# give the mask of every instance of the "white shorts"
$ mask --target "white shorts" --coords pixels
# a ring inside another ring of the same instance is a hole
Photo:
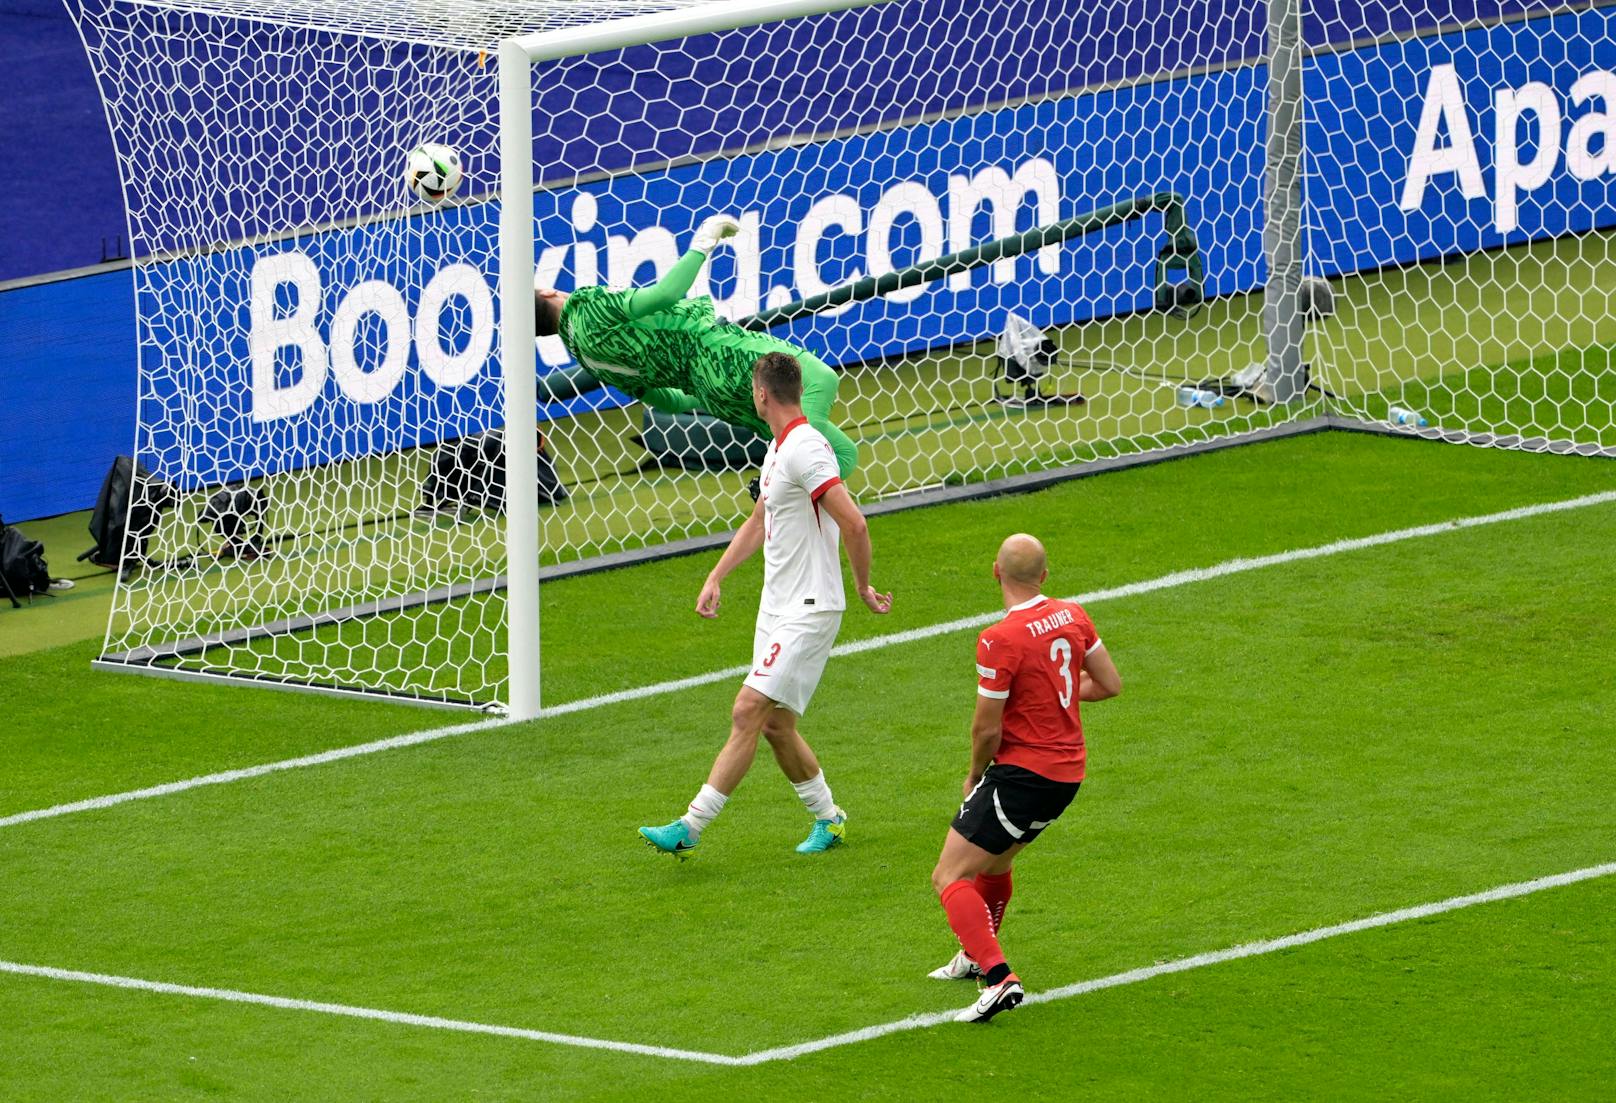
[[[838,610],[788,615],[759,613],[755,632],[753,666],[744,684],[798,715],[803,715],[820,679],[838,633],[842,612]]]

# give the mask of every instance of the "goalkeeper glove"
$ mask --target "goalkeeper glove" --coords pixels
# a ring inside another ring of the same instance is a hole
[[[705,254],[710,254],[719,242],[733,237],[739,233],[741,227],[738,220],[728,215],[719,215],[708,219],[697,232],[693,240],[691,248]]]

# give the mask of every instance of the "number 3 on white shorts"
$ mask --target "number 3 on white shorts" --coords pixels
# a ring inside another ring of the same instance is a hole
[[[1065,687],[1059,698],[1062,708],[1069,708],[1071,704],[1073,687],[1070,666],[1072,655],[1072,647],[1070,641],[1064,638],[1057,638],[1051,643],[1050,660],[1059,662],[1059,671]]]

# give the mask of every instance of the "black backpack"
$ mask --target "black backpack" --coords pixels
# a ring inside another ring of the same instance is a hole
[[[0,588],[11,600],[13,607],[21,607],[20,595],[27,595],[31,603],[33,594],[49,592],[51,579],[44,555],[44,546],[40,541],[27,539],[22,533],[0,520]]]
[[[126,557],[132,566],[143,566],[149,562],[148,547],[164,512],[176,504],[179,495],[171,484],[155,479],[137,462],[127,456],[119,456],[114,461],[99,492],[89,525],[90,534],[96,545],[77,558],[116,569]]]
[[[422,487],[423,508],[433,511],[444,511],[458,507],[502,513],[506,492],[503,431],[492,430],[440,445],[432,457],[432,467]],[[538,443],[537,466],[537,494],[540,505],[554,504],[566,499],[568,494],[548,454],[542,435]]]
[[[242,486],[227,486],[209,497],[199,516],[199,522],[210,525],[226,541],[218,553],[219,558],[257,559],[267,553],[263,519],[267,509],[266,495],[262,489]]]

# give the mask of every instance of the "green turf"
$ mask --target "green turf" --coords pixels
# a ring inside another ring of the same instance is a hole
[[[1486,390],[1512,395],[1516,387],[1505,367],[1535,360],[1540,367],[1564,353],[1616,343],[1616,234],[1606,231],[1559,238],[1505,250],[1474,254],[1454,261],[1391,269],[1337,282],[1338,316],[1314,330],[1314,355],[1323,378],[1354,407],[1353,396],[1378,394],[1415,380],[1431,381],[1478,369],[1498,369],[1499,377]],[[1587,427],[1579,412],[1544,410],[1530,428],[1557,435]],[[1385,412],[1371,405],[1366,412],[1377,420]]]
[[[665,820],[690,797],[717,745],[733,686],[721,685],[94,813],[0,829],[0,958],[739,1054],[960,1003],[961,993],[922,976],[952,951],[926,876],[956,796],[971,698],[969,632],[833,661],[806,727],[852,820],[851,844],[815,862],[789,853],[808,821],[765,758],[689,863],[656,859],[636,843],[634,825]],[[1034,989],[1613,859],[1611,679],[1614,506],[1607,505],[1257,571],[1092,607],[1127,682],[1124,697],[1089,709],[1092,774],[1071,813],[1020,864],[1005,945]],[[1197,1098],[1590,1096],[1611,1074],[1612,885],[1604,881],[1022,1011],[986,1032],[938,1027],[754,1070],[724,1069],[0,976],[0,1097],[11,1098],[947,1098],[969,1088],[1008,1095]],[[891,618],[849,613],[846,639],[991,608],[986,560],[1004,532],[1027,527],[1050,540],[1058,592],[1090,589],[1224,560],[1616,487],[1616,466],[1601,462],[1337,435],[1285,441],[1070,484],[1037,494],[878,518],[876,577],[899,593]],[[436,719],[396,707],[86,674],[83,646],[6,661],[0,687],[24,707],[1,733],[0,813],[387,734]],[[706,556],[568,580],[546,588],[545,630],[552,701],[699,671],[744,659],[756,575],[738,579],[716,624],[689,613]]]
[[[1616,346],[1597,346],[1547,353],[1499,367],[1478,368],[1429,380],[1415,380],[1386,392],[1386,402],[1421,411],[1433,424],[1480,433],[1512,433],[1530,437],[1543,435],[1549,427],[1562,427],[1560,438],[1616,450],[1616,364],[1611,363]]]
[[[75,558],[92,544],[86,530],[88,512],[23,522],[17,526],[27,538],[42,541],[52,576],[74,580],[74,588],[38,596],[20,609],[11,608],[9,602],[0,601],[0,658],[92,638],[99,640],[105,633],[115,573]]]
[[[856,639],[980,612],[992,606],[983,566],[1001,535],[1044,518],[1105,519],[1085,535],[1082,561],[1056,569],[1055,582],[1068,592],[1091,590],[1243,555],[1272,553],[1313,543],[1616,487],[1616,468],[1604,461],[1535,456],[1328,434],[1275,442],[1072,482],[1042,493],[961,503],[946,510],[947,524],[938,524],[935,510],[908,511],[874,518],[875,580],[898,596],[894,613],[882,619],[854,610],[843,624],[842,639]],[[708,622],[693,615],[695,597],[716,552],[568,579],[542,587],[543,695],[550,704],[746,662],[761,571],[756,561],[736,573],[726,586],[726,616]],[[166,686],[153,694],[145,681],[109,674],[86,678],[77,690],[85,714],[129,714],[128,735],[59,742],[48,735],[58,720],[50,697],[38,693],[65,668],[83,670],[100,648],[89,642],[58,654],[6,660],[6,670],[27,689],[9,696],[60,753],[121,762],[161,722],[169,731],[156,754],[191,745],[202,752],[193,770],[163,760],[137,782],[151,785],[179,772],[203,772],[251,763],[254,731],[266,732],[265,758],[347,743],[348,719],[333,732],[297,721],[290,732],[259,716],[300,707],[301,698],[226,689]],[[27,759],[0,774],[0,812],[90,795],[118,785],[89,767],[71,792],[17,788],[30,773]],[[238,704],[239,719],[221,741],[205,718],[177,723],[162,718],[194,697]],[[382,718],[355,730],[381,733],[391,717],[405,716],[413,727],[449,722],[455,715],[349,704],[350,715]],[[1,625],[41,625],[0,638],[23,647],[30,638],[51,637],[53,606],[11,613]],[[392,631],[384,618],[344,626],[347,642]],[[605,658],[581,641],[591,638],[599,624],[621,658]],[[97,640],[105,617],[105,594],[80,639]],[[321,716],[322,704],[310,702],[307,716]],[[500,659],[493,655],[485,663],[497,675]]]
[[[1105,526],[1135,541],[1130,561],[1085,567],[1073,580],[1074,589],[1100,588],[1192,561],[1202,565],[1247,551],[1283,551],[1324,530],[1359,536],[1403,523],[1424,523],[1471,509],[1474,484],[1511,506],[1607,486],[1611,469],[1600,461],[1523,463],[1512,455],[1375,442],[1338,433],[1296,441],[1282,441],[1171,464],[1176,497],[1169,505],[1140,502],[1135,487],[1158,478],[1145,470],[1080,481],[1039,496],[967,502],[949,511],[975,538],[987,545],[995,532],[1019,522],[1029,502],[1053,502],[1047,509],[1072,509],[1106,518]],[[689,611],[715,552],[637,567],[640,588],[625,588],[619,571],[543,587],[545,638],[545,700],[553,703],[647,680],[662,680],[707,670],[711,648],[744,662],[752,628],[745,616],[704,623]],[[975,611],[971,560],[949,560],[952,532],[940,531],[922,510],[877,519],[876,575],[898,590],[898,609],[888,623],[853,614],[844,627],[844,639]],[[409,639],[415,625],[404,619],[364,619],[334,630],[255,643],[250,666],[295,673],[294,656],[307,669],[311,649],[340,641],[329,653],[339,662],[353,646],[390,646]],[[568,594],[585,594],[635,655],[633,664],[602,664],[558,643],[566,632]],[[42,602],[34,609],[8,614],[0,628],[22,625],[26,630],[0,632],[0,650],[54,642],[70,627],[57,621],[59,605]],[[1275,469],[1304,465],[1320,490],[1307,509],[1280,514],[1260,508]],[[1151,537],[1182,510],[1215,512],[1218,522],[1177,538],[1180,543],[1159,547]],[[98,602],[83,602],[77,641],[98,638],[107,618],[104,588]],[[1402,479],[1410,447],[1430,477],[1391,500],[1384,488]],[[462,672],[430,662],[400,672],[417,683],[436,677],[445,686]],[[756,568],[732,580],[732,610],[756,598]],[[470,672],[489,681],[503,677],[503,656],[481,653]],[[656,643],[696,630],[700,652],[663,651]],[[644,593],[669,594],[667,601],[642,602]],[[479,602],[455,602],[468,616]],[[1252,510],[1227,509],[1235,501],[1252,503]],[[919,556],[889,552],[914,547]]]

